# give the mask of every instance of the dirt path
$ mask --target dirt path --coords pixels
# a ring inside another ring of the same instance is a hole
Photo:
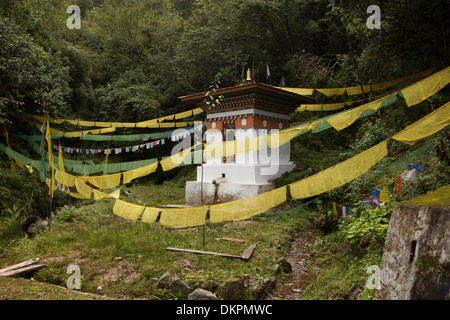
[[[286,279],[282,285],[278,288],[269,296],[268,300],[297,300],[301,299],[304,289],[315,280],[315,272],[307,263],[309,256],[309,246],[314,240],[317,234],[317,230],[309,230],[300,232],[297,238],[292,244],[292,248],[289,254],[286,258],[292,265],[292,274]]]

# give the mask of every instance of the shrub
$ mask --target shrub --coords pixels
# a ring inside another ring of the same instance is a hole
[[[354,213],[346,219],[341,221],[339,229],[344,238],[348,239],[350,243],[355,243],[360,241],[371,242],[375,241],[380,243],[384,243],[389,223],[389,219],[392,213],[393,208],[395,204],[391,202],[387,202],[386,205],[380,207],[372,208],[361,205],[352,212]]]

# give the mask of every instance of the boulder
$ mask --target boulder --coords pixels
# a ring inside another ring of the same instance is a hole
[[[282,257],[278,259],[277,264],[280,265],[281,271],[285,273],[291,273],[292,271],[292,267],[290,263],[289,263],[285,257]]]
[[[209,291],[202,289],[196,289],[188,295],[188,300],[217,300],[217,298],[215,294]]]
[[[172,283],[171,286],[171,290],[173,294],[181,293],[183,297],[187,297],[193,290],[187,283],[177,278],[175,278]]]
[[[37,223],[32,223],[28,228],[26,232],[30,235],[35,235],[39,233],[40,232],[46,228],[42,225]]]
[[[273,273],[276,275],[280,275],[281,273],[281,266],[279,264],[275,264],[272,268]]]
[[[450,299],[450,187],[443,187],[429,194],[403,202],[395,206],[389,224],[380,269],[379,287],[375,294],[375,299],[386,300],[441,299]]]
[[[157,286],[158,289],[162,289],[166,288],[166,289],[170,288],[170,287],[172,283],[172,279],[169,272],[167,272],[163,274],[158,281]]]
[[[244,299],[245,293],[245,283],[243,279],[239,279],[239,280],[230,281],[225,284],[222,291],[221,296],[224,300],[240,300]]]
[[[251,289],[251,292],[255,300],[260,300],[264,299],[267,294],[272,292],[276,289],[277,279],[275,278],[265,278],[262,283],[259,282],[253,285]]]

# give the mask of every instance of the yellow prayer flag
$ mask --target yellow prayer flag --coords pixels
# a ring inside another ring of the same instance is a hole
[[[347,160],[327,169],[308,177],[289,185],[293,199],[299,199],[311,197],[331,190],[341,186],[351,181],[367,171],[387,155],[387,140]]]
[[[401,91],[404,97],[406,102],[409,107],[417,104],[421,102],[431,96],[444,87],[450,82],[450,67],[448,67],[402,90]]]
[[[139,168],[121,173],[123,174],[123,184],[127,184],[131,182],[133,180],[142,177],[146,176],[156,171],[156,170],[158,166],[158,162],[155,162],[155,163]]]
[[[173,228],[186,228],[200,226],[205,224],[208,207],[201,207],[197,208],[193,208],[173,209],[170,208],[161,210],[160,224],[166,227]]]
[[[286,201],[287,197],[287,190],[286,186],[262,194],[221,204],[210,206],[210,223],[216,223],[230,221],[239,221],[248,219],[256,215],[264,212]]]
[[[47,120],[46,126],[46,138],[48,146],[48,151],[49,165],[51,173],[51,179],[50,183],[51,185],[49,188],[49,194],[53,199],[53,195],[55,184],[55,178],[54,173],[53,158],[52,147],[51,132],[48,118]]]
[[[105,193],[95,189],[93,189],[94,199],[96,201],[101,201],[106,199],[113,198],[118,199],[120,196],[120,189],[117,190],[109,194]]]
[[[109,189],[114,188],[120,185],[120,182],[122,173],[118,173],[114,174],[98,176],[86,176],[80,177],[81,179],[90,183],[96,187],[100,189]]]
[[[59,144],[58,157],[58,162],[59,170],[62,170],[60,171],[65,172],[65,168],[63,156],[61,144]]]
[[[338,216],[337,209],[336,207],[336,204],[337,203],[333,202],[333,211],[336,218],[337,220]]]
[[[61,184],[68,186],[75,186],[75,183],[76,177],[67,173],[64,171],[54,168],[55,174],[55,180],[59,182]]]
[[[419,140],[437,132],[441,130],[450,124],[450,101],[441,107],[420,120],[396,134],[391,138],[408,144],[414,144]]]
[[[183,119],[188,117],[192,116],[193,112],[193,110],[190,110],[188,111],[176,114],[175,116],[175,120]]]
[[[362,106],[342,113],[326,119],[330,125],[331,125],[338,131],[340,131],[354,123],[356,121],[363,111],[368,110],[375,110],[379,109],[382,103],[385,98],[379,99],[369,103]]]
[[[138,220],[138,219],[144,210],[145,208],[144,206],[136,205],[128,203],[118,199],[116,199],[113,209],[113,213],[116,215],[128,220],[134,221]]]
[[[142,217],[142,222],[151,224],[156,222],[161,209],[158,208],[154,208],[146,207],[144,211],[144,213]]]
[[[87,185],[84,181],[77,177],[75,180],[75,186],[79,194],[85,199],[90,199],[93,191],[93,189]]]
[[[385,188],[380,191],[379,200],[381,202],[386,202],[390,201],[389,198],[389,196],[386,188]]]

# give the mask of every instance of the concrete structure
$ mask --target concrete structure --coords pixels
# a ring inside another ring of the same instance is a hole
[[[290,143],[272,149],[267,147],[267,133],[273,133],[290,127],[290,114],[298,108],[300,104],[313,103],[314,99],[289,92],[262,83],[250,83],[250,84],[221,89],[209,94],[201,93],[179,98],[184,102],[194,103],[206,111],[206,130],[205,138],[207,143],[235,140],[239,141],[258,137],[259,148],[255,151],[224,157],[220,156],[206,158],[205,163],[197,169],[197,181],[189,181],[186,185],[186,205],[202,205],[220,203],[252,196],[275,189],[271,181],[278,178],[285,172],[292,170],[296,165],[290,161]],[[214,100],[208,98],[213,94]],[[200,195],[203,194],[203,202]]]

